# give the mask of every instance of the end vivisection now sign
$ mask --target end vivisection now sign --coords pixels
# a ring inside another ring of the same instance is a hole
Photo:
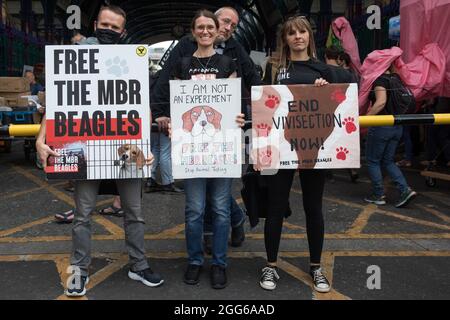
[[[61,155],[57,157],[50,157],[46,171],[48,179],[106,179],[141,178],[150,176],[150,168],[144,164],[150,153],[150,140],[151,122],[149,94],[148,59],[147,46],[139,45],[78,45],[76,46],[46,46],[46,88],[47,96],[46,107],[46,141],[51,148]]]
[[[252,158],[262,169],[323,169],[360,168],[360,140],[358,116],[358,95],[357,84],[330,84],[322,87],[316,87],[312,85],[277,85],[252,87]]]

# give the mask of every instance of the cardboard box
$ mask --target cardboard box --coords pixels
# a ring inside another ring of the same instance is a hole
[[[11,107],[22,106],[28,106],[28,99],[26,98],[21,98],[21,96],[24,96],[31,95],[31,92],[28,91],[26,92],[17,93],[13,92],[8,92],[2,93],[2,97],[6,99],[7,103],[7,105]]]
[[[16,92],[18,93],[28,91],[30,90],[30,85],[28,81],[25,78],[21,77],[0,77],[0,92],[10,92],[8,93]],[[2,96],[4,96],[3,93]]]

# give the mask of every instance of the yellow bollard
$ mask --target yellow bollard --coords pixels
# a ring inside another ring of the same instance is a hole
[[[36,136],[39,132],[40,128],[40,124],[32,124],[20,125],[10,124],[9,127],[9,136],[12,137],[31,137]]]

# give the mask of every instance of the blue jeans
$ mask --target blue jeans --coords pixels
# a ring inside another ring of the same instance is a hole
[[[230,218],[231,222],[231,228],[235,228],[243,224],[245,220],[245,216],[243,211],[236,201],[233,196],[230,196],[230,206],[231,214]],[[205,210],[204,223],[204,229],[203,227],[204,234],[213,235],[212,216],[212,212],[210,204],[207,202]]]
[[[226,267],[227,263],[226,259],[228,242],[228,236],[230,228],[230,203],[232,178],[197,178],[195,179],[186,179],[184,183],[186,199],[185,210],[185,233],[189,264],[201,265],[204,263],[203,248],[203,223],[206,203],[210,203],[212,215],[213,242],[212,253],[212,264]]]
[[[151,132],[151,150],[154,157],[154,162],[151,174],[152,178],[156,177],[156,173],[158,166],[160,169],[161,176],[161,180],[162,185],[167,185],[173,183],[174,181],[172,174],[171,159],[171,143],[169,137],[162,133],[156,132]]]
[[[397,146],[402,136],[402,126],[395,126],[391,127],[373,127],[369,128],[366,143],[366,158],[369,176],[372,183],[372,191],[375,196],[380,197],[384,195],[383,180],[381,168],[384,168],[396,185],[401,194],[408,190],[408,185],[401,171],[395,163],[394,159]]]
[[[407,125],[403,126],[403,133],[402,137],[405,147],[405,154],[404,158],[407,160],[412,161],[413,159],[413,146],[410,133],[410,126],[405,126]]]

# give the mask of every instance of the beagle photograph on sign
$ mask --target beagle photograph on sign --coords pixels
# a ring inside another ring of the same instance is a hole
[[[143,153],[140,148],[136,145],[130,144],[123,144],[118,149],[119,162],[121,165],[119,173],[119,178],[143,178],[143,168],[145,164],[145,158]]]

